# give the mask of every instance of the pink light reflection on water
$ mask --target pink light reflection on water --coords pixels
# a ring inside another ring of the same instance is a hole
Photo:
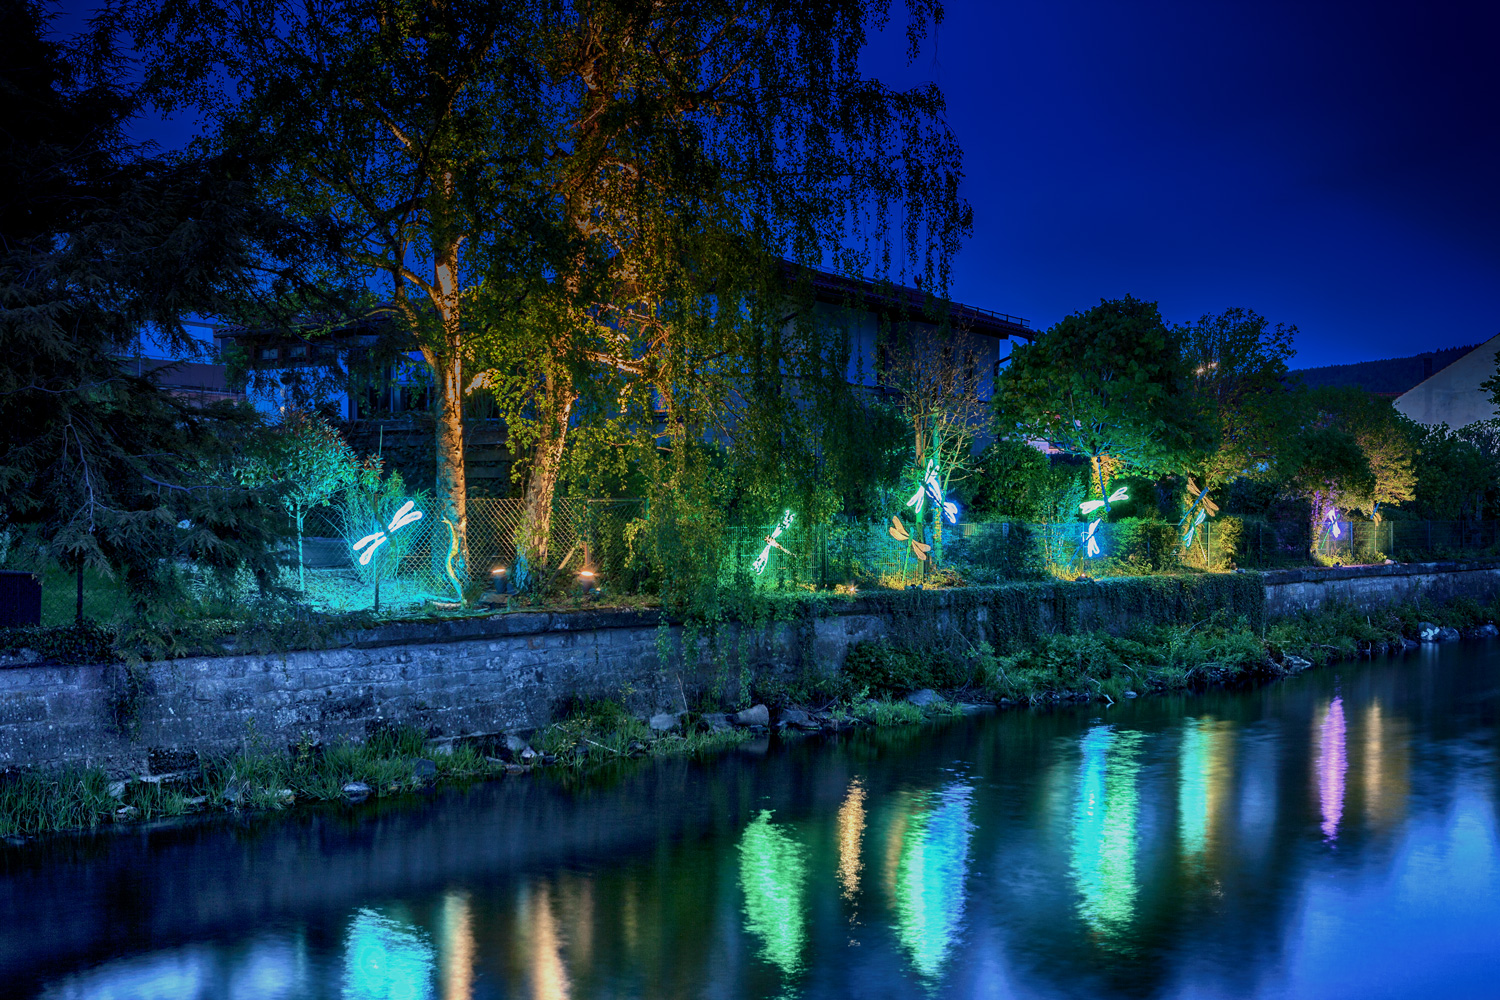
[[[1341,695],[1332,699],[1320,725],[1318,754],[1316,763],[1322,820],[1321,828],[1326,842],[1332,842],[1336,838],[1343,811],[1347,767],[1346,746],[1346,723]]]

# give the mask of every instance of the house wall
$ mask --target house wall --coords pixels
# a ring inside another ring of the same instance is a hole
[[[1480,383],[1496,375],[1496,353],[1500,346],[1500,336],[1496,336],[1400,396],[1394,402],[1395,408],[1416,422],[1428,425],[1446,424],[1455,429],[1482,420],[1492,419],[1500,414],[1491,400],[1488,392],[1480,388]]]

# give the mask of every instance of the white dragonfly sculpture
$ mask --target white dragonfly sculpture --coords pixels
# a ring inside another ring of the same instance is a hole
[[[1179,529],[1183,531],[1183,546],[1185,550],[1191,548],[1198,529],[1208,518],[1217,514],[1219,507],[1208,497],[1207,492],[1199,489],[1193,479],[1189,478],[1186,487],[1187,491],[1183,499],[1187,510],[1179,524]]]
[[[910,534],[904,523],[896,516],[891,517],[891,526],[886,530],[896,541],[908,543],[910,550],[919,562],[927,560],[932,547],[920,541]]]
[[[390,540],[390,535],[401,528],[420,519],[424,516],[422,511],[414,509],[414,501],[408,500],[393,516],[386,529],[374,532],[355,542],[352,547],[355,552],[362,552],[358,561],[361,566],[368,566],[376,549]]]
[[[1084,533],[1080,548],[1087,558],[1097,557],[1101,551],[1097,537],[1097,531],[1103,520],[1101,516],[1090,522]],[[1080,503],[1080,512],[1085,515],[1093,514],[1107,504],[1104,500],[1090,500]],[[1117,503],[1128,498],[1127,487],[1119,487],[1108,497],[1108,504]]]
[[[945,500],[944,494],[938,475],[938,467],[935,460],[928,459],[925,472],[917,492],[907,501],[906,506],[913,507],[916,515],[920,518],[926,500],[930,497],[936,509],[952,523],[957,523],[958,505]]]
[[[794,519],[794,514],[790,510],[786,510],[781,520],[771,532],[764,539],[766,544],[752,564],[752,571],[757,575],[762,574],[767,567],[771,551],[773,547],[791,556],[793,554],[776,540],[790,525]]]
[[[1331,507],[1326,512],[1323,519],[1326,522],[1325,529],[1333,539],[1337,539],[1341,537],[1342,531],[1338,517],[1338,511],[1337,507]]]

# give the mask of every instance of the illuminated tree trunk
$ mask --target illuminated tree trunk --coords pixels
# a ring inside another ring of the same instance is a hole
[[[516,540],[518,554],[523,554],[530,564],[539,568],[547,563],[553,501],[561,464],[572,407],[576,398],[571,379],[567,374],[549,370],[544,377],[544,398],[547,411],[540,430],[525,493],[522,521]]]
[[[434,373],[438,395],[438,410],[436,424],[436,480],[435,487],[436,515],[445,530],[451,524],[458,550],[453,559],[453,570],[461,584],[467,580],[468,557],[467,534],[466,473],[464,454],[462,344],[460,293],[457,277],[458,240],[453,240],[446,245],[436,261],[437,299],[442,327],[442,352],[430,351],[428,359]],[[433,528],[433,559],[435,565],[441,565],[445,576],[448,551],[443,544],[444,530],[438,530],[436,523]]]

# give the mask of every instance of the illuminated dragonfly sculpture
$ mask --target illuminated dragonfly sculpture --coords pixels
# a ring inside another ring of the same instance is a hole
[[[1206,492],[1199,489],[1193,479],[1189,478],[1183,500],[1187,510],[1178,527],[1182,531],[1183,545],[1185,550],[1192,546],[1197,530],[1208,518],[1217,514],[1219,508],[1208,496]]]
[[[891,517],[891,526],[886,530],[896,541],[908,543],[911,553],[920,561],[927,561],[931,546],[919,541],[909,533],[904,523],[896,516]]]
[[[1325,523],[1324,529],[1332,538],[1337,539],[1341,537],[1342,531],[1338,517],[1338,511],[1337,507],[1330,507],[1325,513],[1323,519]]]
[[[392,534],[401,528],[424,517],[422,511],[414,509],[414,501],[408,500],[394,515],[384,530],[374,532],[362,538],[353,544],[353,551],[361,553],[357,562],[362,566],[368,566],[376,550],[382,545],[389,541]]]
[[[948,519],[949,523],[957,523],[958,505],[945,500],[944,493],[938,474],[939,470],[935,460],[929,459],[926,465],[925,473],[917,491],[905,505],[913,508],[916,515],[920,519],[926,499],[931,498],[935,509]]]
[[[1080,546],[1081,553],[1089,558],[1097,557],[1101,551],[1097,538],[1097,531],[1103,518],[1096,518],[1086,528]],[[1090,500],[1080,503],[1080,512],[1085,515],[1089,515],[1108,505],[1105,500]],[[1127,487],[1119,487],[1107,499],[1109,504],[1117,503],[1128,498]]]
[[[766,544],[752,564],[752,571],[757,575],[762,574],[767,567],[771,552],[773,548],[781,551],[789,555],[793,554],[776,540],[790,525],[794,519],[794,514],[790,510],[786,510],[781,520],[771,532],[763,538]]]

